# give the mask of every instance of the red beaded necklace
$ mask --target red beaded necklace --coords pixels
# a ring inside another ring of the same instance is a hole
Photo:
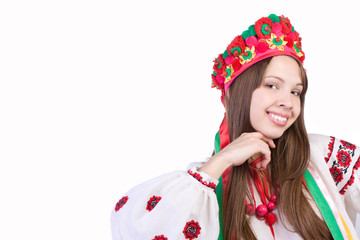
[[[250,163],[250,173],[248,176],[248,181],[252,197],[253,204],[246,201],[246,208],[247,214],[251,216],[255,214],[259,220],[264,220],[269,226],[272,234],[275,240],[275,234],[272,225],[277,221],[276,215],[272,212],[276,206],[276,195],[271,193],[271,184],[269,174],[267,170],[257,170],[255,166],[263,157],[258,157],[254,162]],[[250,174],[253,178],[254,184],[260,196],[262,204],[256,207],[256,200],[255,202],[254,192],[250,178]]]

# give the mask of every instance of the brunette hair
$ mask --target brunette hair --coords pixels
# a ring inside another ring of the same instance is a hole
[[[314,211],[304,193],[303,181],[303,176],[308,165],[310,154],[310,149],[309,142],[304,122],[304,106],[305,96],[307,89],[307,77],[305,71],[300,63],[294,58],[299,64],[303,86],[303,90],[300,96],[301,102],[301,111],[299,116],[290,128],[288,128],[280,138],[275,140],[276,148],[271,150],[271,161],[268,166],[277,199],[279,212],[284,216],[296,232],[305,239],[317,240],[324,239],[332,239],[331,234],[324,220],[319,217]],[[253,65],[236,78],[229,89],[229,94],[225,96],[225,101],[230,139],[231,142],[245,132],[251,132],[255,131],[251,125],[250,120],[250,105],[253,91],[261,85],[263,80],[263,76],[268,65],[272,58],[267,58]],[[248,164],[242,164],[231,169],[224,193],[223,216],[224,239],[241,239],[252,240],[256,238],[250,226],[249,218],[245,214],[245,198],[252,199],[247,186],[247,177],[249,173],[249,169]]]

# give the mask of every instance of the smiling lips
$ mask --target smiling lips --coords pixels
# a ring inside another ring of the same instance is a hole
[[[269,112],[268,115],[270,120],[274,123],[279,126],[284,126],[286,125],[289,118],[289,116],[287,115],[277,113]]]

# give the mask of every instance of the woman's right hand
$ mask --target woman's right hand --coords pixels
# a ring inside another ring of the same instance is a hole
[[[252,161],[261,156],[263,159],[256,164],[256,167],[260,169],[262,168],[266,168],[267,164],[271,161],[271,152],[270,148],[276,148],[275,144],[273,140],[266,137],[262,134],[258,132],[254,132],[250,133],[244,133],[236,139],[219,152],[209,159],[199,170],[204,172],[217,180],[221,175],[228,167],[241,165],[248,160]]]

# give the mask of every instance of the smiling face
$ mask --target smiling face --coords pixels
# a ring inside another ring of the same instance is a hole
[[[288,56],[275,56],[270,62],[265,71],[261,85],[253,91],[250,107],[250,121],[253,128],[267,137],[273,139],[277,139],[293,124],[300,114],[301,110],[301,103],[300,96],[303,89],[300,67],[296,60]]]

